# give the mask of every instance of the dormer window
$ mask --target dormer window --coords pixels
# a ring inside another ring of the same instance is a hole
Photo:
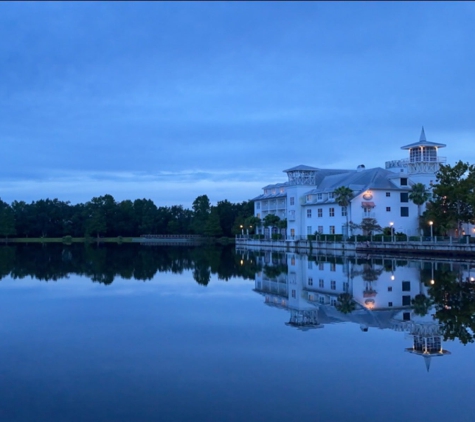
[[[334,192],[330,192],[328,195],[329,200],[330,199],[333,199],[334,197]]]
[[[322,200],[323,196],[323,194],[322,193],[318,193],[317,195],[317,199],[320,200]]]
[[[310,195],[306,195],[306,202],[311,202],[312,198],[312,196]]]
[[[408,184],[408,179],[406,178],[401,178],[400,181],[400,185],[403,186],[407,186]]]

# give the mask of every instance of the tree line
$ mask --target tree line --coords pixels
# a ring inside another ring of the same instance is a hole
[[[143,199],[116,201],[112,195],[107,195],[96,197],[85,203],[73,204],[55,199],[44,199],[27,203],[23,201],[13,201],[10,205],[0,199],[0,237],[58,237],[71,236],[75,237],[92,236],[98,237],[135,236],[146,234],[196,234],[210,236],[233,236],[239,232],[246,219],[253,215],[253,204],[250,200],[239,203],[231,203],[225,199],[212,206],[206,194],[196,198],[190,210],[180,205],[157,207],[151,199]]]

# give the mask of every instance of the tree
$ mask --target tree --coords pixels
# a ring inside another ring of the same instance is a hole
[[[269,214],[264,217],[263,222],[264,227],[271,227],[271,233],[272,231],[273,226],[274,227],[279,223],[280,219],[281,218],[274,214]]]
[[[364,231],[362,232],[368,235],[372,235],[373,232],[382,232],[383,228],[378,224],[376,219],[374,218],[364,218],[361,223],[360,228]]]
[[[425,294],[420,293],[415,296],[415,298],[411,300],[412,307],[413,305],[413,310],[416,315],[423,316],[427,315],[429,310],[432,305],[432,300],[424,295]]]
[[[204,226],[204,228],[203,233],[208,236],[222,236],[223,232],[221,227],[219,215],[217,210],[216,207],[213,207]]]
[[[197,197],[194,201],[192,205],[193,215],[192,225],[192,229],[195,233],[200,234],[204,234],[204,228],[207,222],[211,209],[210,201],[207,195],[202,195]]]
[[[436,226],[444,226],[448,228],[455,228],[459,236],[461,232],[462,223],[475,223],[475,218],[474,214],[475,206],[475,166],[460,161],[452,167],[449,165],[441,165],[436,177],[437,182],[433,187],[433,199],[430,203],[429,212],[429,217],[434,219]]]
[[[0,235],[6,238],[11,235],[16,234],[15,223],[14,213],[10,205],[4,202],[0,198]]]
[[[415,183],[412,187],[408,197],[414,204],[418,206],[418,211],[419,225],[420,223],[421,211],[421,207],[431,196],[425,185],[421,183]]]
[[[334,193],[335,197],[335,200],[338,205],[342,207],[346,207],[347,210],[346,215],[346,221],[347,235],[348,237],[349,222],[351,219],[351,201],[353,198],[353,191],[349,187],[343,186],[338,187],[340,188],[335,189]]]

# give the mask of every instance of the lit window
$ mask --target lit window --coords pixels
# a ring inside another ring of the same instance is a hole
[[[335,209],[333,208],[329,208],[329,215],[330,217],[334,217],[335,213]]]

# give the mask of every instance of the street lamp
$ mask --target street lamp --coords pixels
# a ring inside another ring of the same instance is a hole
[[[431,238],[431,242],[433,242],[433,221],[429,221],[428,224],[429,222],[430,228]]]
[[[394,230],[393,225],[394,227],[394,222],[390,222],[389,225],[390,225],[391,235],[391,242],[394,242]]]
[[[242,231],[242,235],[244,235],[244,229],[243,225],[240,225],[240,227]]]

